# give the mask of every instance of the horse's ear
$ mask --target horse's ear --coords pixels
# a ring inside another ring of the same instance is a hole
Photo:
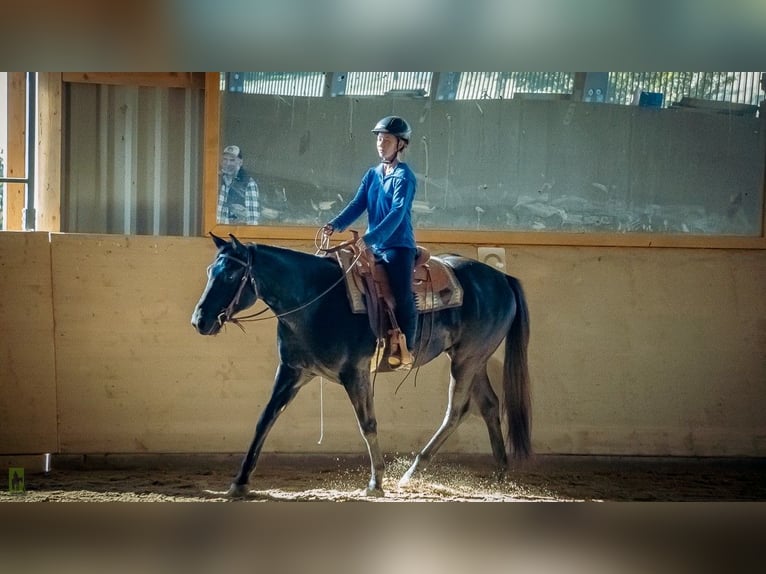
[[[246,249],[244,245],[232,234],[229,234],[236,249],[237,250],[244,250]]]
[[[211,232],[209,233],[213,240],[217,248],[221,249],[220,248],[228,244],[228,242],[224,239],[217,236]]]

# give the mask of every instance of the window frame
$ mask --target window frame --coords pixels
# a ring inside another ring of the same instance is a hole
[[[469,244],[482,246],[504,244],[552,246],[652,247],[671,248],[738,249],[766,249],[766,173],[761,199],[760,235],[746,236],[678,234],[591,232],[522,231],[442,229],[416,229],[417,242],[428,243]],[[317,233],[317,228],[306,226],[286,226],[272,225],[256,226],[221,224],[216,221],[216,210],[218,191],[218,167],[221,137],[221,107],[220,72],[206,72],[205,79],[204,139],[203,192],[203,229],[205,234],[212,233],[220,236],[235,235],[240,239],[253,240],[313,240]],[[766,114],[761,114],[761,121],[766,131]]]

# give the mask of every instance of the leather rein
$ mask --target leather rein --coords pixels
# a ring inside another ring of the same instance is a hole
[[[291,310],[265,317],[258,317],[270,309],[270,307],[249,315],[234,317],[235,309],[241,298],[245,288],[248,284],[252,285],[256,300],[261,298],[253,272],[253,247],[247,247],[247,260],[228,254],[222,254],[221,257],[231,260],[239,264],[245,269],[236,292],[228,306],[218,315],[217,320],[221,326],[226,322],[230,322],[245,331],[240,322],[249,322],[280,318],[294,313],[304,309],[316,302],[327,294],[344,280],[345,276],[353,268],[353,264],[342,274],[340,278],[324,291],[309,301]],[[362,254],[354,245],[354,240],[348,240],[332,248],[320,246],[319,251],[326,253],[332,253],[349,246],[355,250],[355,257],[354,264]]]

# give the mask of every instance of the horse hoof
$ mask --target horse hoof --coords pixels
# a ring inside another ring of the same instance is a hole
[[[239,484],[233,483],[230,487],[227,493],[227,497],[232,498],[246,498],[249,492],[248,484]]]
[[[384,492],[383,492],[382,488],[379,488],[367,487],[365,494],[367,497],[380,498],[384,496]]]
[[[416,461],[404,474],[401,478],[398,484],[399,488],[405,488],[409,486],[412,479],[418,469],[418,461]]]

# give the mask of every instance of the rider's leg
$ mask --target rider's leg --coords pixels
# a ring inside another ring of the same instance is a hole
[[[390,248],[384,251],[381,258],[386,269],[392,294],[396,303],[395,312],[396,319],[400,329],[405,337],[407,349],[413,353],[417,322],[417,312],[412,291],[413,273],[416,249],[399,247],[397,248]]]

